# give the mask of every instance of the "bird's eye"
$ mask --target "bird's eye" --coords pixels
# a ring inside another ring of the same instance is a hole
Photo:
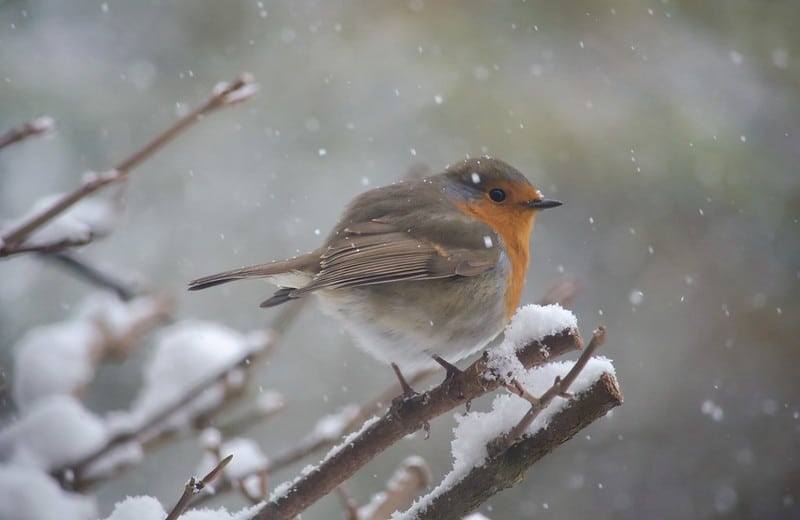
[[[494,188],[489,192],[489,196],[491,200],[497,203],[503,202],[506,198],[506,194],[504,190],[498,188]]]

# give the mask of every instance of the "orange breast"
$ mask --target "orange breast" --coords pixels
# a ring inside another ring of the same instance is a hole
[[[481,220],[491,226],[498,234],[502,240],[511,265],[511,272],[507,282],[505,300],[507,321],[511,319],[519,305],[529,262],[529,242],[534,223],[534,212],[521,206],[496,204],[484,199],[475,203],[463,204],[458,204],[459,208],[465,213]]]

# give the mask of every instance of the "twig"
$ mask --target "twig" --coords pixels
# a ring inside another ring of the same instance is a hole
[[[40,116],[40,117],[9,130],[0,136],[0,150],[12,144],[23,140],[29,137],[46,133],[52,131],[55,126],[54,120],[48,116]]]
[[[606,329],[601,325],[594,334],[589,344],[569,372],[564,378],[557,378],[549,389],[537,399],[530,401],[532,405],[520,421],[508,434],[505,438],[506,448],[519,440],[542,410],[557,396],[568,398],[571,397],[566,392],[599,347],[605,342]]]
[[[428,421],[462,404],[499,387],[503,384],[499,379],[487,378],[487,356],[484,356],[465,370],[451,376],[442,384],[420,395],[400,401],[395,401],[390,409],[384,416],[367,427],[357,436],[292,485],[264,507],[254,518],[262,520],[276,520],[293,518],[349,477],[378,454],[405,436],[418,430]],[[523,366],[530,367],[542,364],[552,356],[557,356],[569,351],[581,348],[582,343],[576,330],[566,330],[561,333],[527,345],[516,353]],[[543,343],[547,348],[551,356],[545,356],[541,349]]]
[[[83,487],[92,482],[82,482],[81,477],[92,464],[108,454],[121,445],[127,442],[139,439],[145,433],[166,419],[191,402],[209,388],[225,380],[227,376],[231,371],[241,368],[248,368],[252,366],[251,362],[255,357],[266,355],[277,343],[279,339],[294,320],[302,306],[298,304],[290,304],[285,307],[275,320],[275,327],[271,329],[267,344],[260,351],[247,353],[231,364],[187,390],[183,396],[153,416],[144,424],[131,431],[121,433],[113,437],[103,446],[94,452],[71,464],[55,470],[51,473],[58,478],[63,486],[70,486],[76,489]],[[72,481],[68,483],[62,478],[67,472],[73,475]]]
[[[343,483],[335,488],[345,510],[345,516],[346,520],[361,520],[358,510],[358,505],[354,499],[350,496]]]
[[[571,303],[576,296],[580,289],[579,285],[575,279],[570,277],[562,277],[551,284],[538,302],[539,305],[559,304],[564,307],[569,307]]]
[[[493,495],[520,482],[531,465],[571,438],[581,430],[624,401],[617,382],[613,375],[604,373],[593,385],[570,401],[568,406],[550,418],[548,427],[538,430],[534,435],[526,436],[503,452],[487,458],[483,465],[473,467],[467,475],[447,490],[439,491],[437,496],[421,499],[428,502],[423,511],[401,515],[402,519],[429,520],[447,518],[459,518],[476,509]]]
[[[302,438],[283,451],[269,457],[266,465],[262,468],[258,468],[246,477],[263,470],[273,474],[311,455],[334,445],[339,437],[353,431],[369,417],[384,410],[387,403],[400,393],[401,389],[398,383],[388,388],[376,398],[362,405],[347,423],[344,423],[338,435],[322,437],[313,431]],[[216,486],[214,495],[205,495],[198,497],[193,505],[197,506],[212,498],[217,497],[234,489],[230,482],[222,481]],[[417,383],[432,373],[434,369],[414,373],[410,378],[410,384]]]
[[[79,259],[76,255],[66,251],[61,251],[54,254],[41,254],[43,259],[54,262],[62,267],[93,285],[113,291],[122,301],[129,301],[135,297],[137,293],[136,289],[130,285],[108,273],[106,273],[86,262],[85,260]]]
[[[223,459],[205,476],[199,482],[192,476],[185,486],[184,491],[182,495],[174,507],[167,516],[165,520],[177,520],[180,515],[185,512],[194,497],[197,495],[218,476],[232,459],[234,455],[229,455]]]
[[[205,115],[221,107],[236,104],[246,100],[255,93],[256,87],[249,76],[243,75],[232,82],[218,86],[208,100],[180,119],[172,126],[135,152],[112,169],[102,173],[86,177],[80,186],[71,192],[63,195],[48,208],[32,216],[3,234],[0,241],[0,258],[25,251],[21,247],[26,239],[36,230],[86,196],[109,184],[117,182],[127,178],[129,172]]]
[[[420,491],[428,486],[430,481],[430,470],[425,460],[417,456],[413,456],[406,459],[395,472],[387,483],[384,490],[374,495],[369,503],[361,507],[357,513],[360,520],[383,520],[390,517],[393,512],[406,508]]]

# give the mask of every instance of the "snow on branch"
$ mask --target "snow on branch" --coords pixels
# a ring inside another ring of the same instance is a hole
[[[101,480],[107,479],[136,462],[146,453],[162,442],[203,427],[211,417],[234,399],[241,396],[252,369],[273,350],[283,333],[291,325],[301,309],[301,305],[290,305],[276,318],[274,327],[265,332],[256,332],[244,335],[222,326],[203,322],[178,322],[160,333],[154,354],[145,369],[144,384],[130,410],[110,414],[105,421],[110,433],[105,442],[79,459],[55,468],[50,472],[67,488],[84,489]],[[279,397],[272,392],[263,404],[262,417],[270,415],[274,409],[282,407]]]
[[[459,417],[452,446],[454,458],[453,468],[437,487],[404,513],[393,516],[395,520],[432,519],[447,516],[459,517],[473,510],[500,490],[513,486],[520,480],[529,466],[567,440],[588,424],[623,402],[614,374],[614,367],[608,359],[591,357],[603,342],[605,332],[601,327],[576,362],[555,362],[530,370],[516,376],[529,393],[541,395],[532,404],[512,394],[496,396],[489,412],[468,414]],[[566,393],[570,387],[574,394]]]
[[[0,150],[12,144],[23,140],[29,137],[44,134],[51,132],[55,129],[55,120],[51,117],[45,115],[11,129],[0,135]]]
[[[33,251],[50,252],[88,243],[96,236],[110,232],[117,209],[106,202],[85,198],[104,186],[124,180],[132,170],[205,115],[219,108],[244,102],[255,94],[258,88],[249,75],[243,75],[232,82],[218,84],[213,90],[211,97],[113,168],[104,172],[85,174],[81,184],[71,192],[39,200],[27,214],[15,221],[0,232],[0,257]]]
[[[425,427],[430,420],[472,400],[505,384],[489,365],[489,355],[486,354],[462,372],[455,374],[436,387],[424,393],[404,399],[396,399],[383,417],[368,421],[357,434],[348,436],[345,441],[333,448],[322,462],[295,481],[276,488],[270,501],[254,518],[273,519],[293,518],[317,500],[333,490],[378,454],[403,437]],[[540,328],[539,333],[557,331],[546,336],[527,337],[528,341],[514,352],[522,367],[529,368],[543,364],[548,359],[582,347],[582,341],[574,326],[574,316],[566,311],[559,313],[541,307],[543,316],[547,316],[548,324]],[[534,313],[527,311],[530,319]],[[559,319],[562,327],[558,329]]]

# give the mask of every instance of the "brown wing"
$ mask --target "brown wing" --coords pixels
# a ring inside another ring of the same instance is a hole
[[[309,285],[290,292],[293,298],[321,288],[352,287],[402,281],[443,278],[455,276],[475,276],[497,265],[499,254],[497,248],[470,250],[460,247],[448,247],[399,229],[393,224],[372,220],[347,226],[339,232],[339,237],[329,242],[327,250],[322,254],[320,264],[321,269]]]

